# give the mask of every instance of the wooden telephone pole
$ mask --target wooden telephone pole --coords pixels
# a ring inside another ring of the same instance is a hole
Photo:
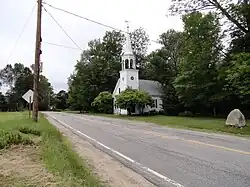
[[[32,117],[34,121],[38,122],[38,118],[39,94],[38,87],[39,83],[40,63],[41,45],[41,25],[42,7],[42,0],[38,0],[37,3],[38,3],[37,14],[37,23],[36,38],[35,55],[34,73],[34,77],[33,94],[33,110]]]

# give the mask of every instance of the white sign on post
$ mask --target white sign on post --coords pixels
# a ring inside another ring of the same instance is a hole
[[[31,104],[33,101],[33,91],[31,90],[29,90],[21,97],[29,103],[29,118],[31,118]]]
[[[33,91],[31,90],[29,90],[21,97],[29,103],[31,102],[32,104],[33,100]]]

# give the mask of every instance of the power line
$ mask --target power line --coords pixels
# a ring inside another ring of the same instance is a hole
[[[60,28],[67,36],[75,45],[75,46],[81,50],[82,51],[84,50],[73,40],[63,28],[58,22],[52,15],[53,14],[49,13],[45,7],[43,7],[44,9],[50,16],[57,24]]]
[[[51,6],[50,7],[60,11],[64,12],[68,14],[70,14],[79,18],[84,19],[93,23],[109,28],[120,32],[127,33],[127,31],[124,31],[120,29],[118,29],[114,27],[100,22],[84,17],[74,13],[68,11],[54,6],[45,2],[42,4],[46,4],[47,6]],[[150,41],[154,42],[158,44],[159,44],[161,43],[155,40],[150,39]]]
[[[55,46],[66,48],[76,50],[81,50],[78,48],[76,48],[63,45],[59,44],[57,44],[49,42],[42,42],[42,43]]]
[[[22,35],[24,31],[28,24],[32,14],[33,13],[36,6],[36,4],[35,4],[32,9],[32,10],[29,15],[28,18],[24,24],[24,25],[19,36],[18,37],[17,41],[16,41],[14,46],[13,49],[12,49],[10,54],[7,60],[7,64],[8,62],[12,56],[13,53]]]
[[[98,24],[105,27],[110,28],[114,30],[115,30],[123,32],[127,33],[125,32],[127,31],[123,31],[120,29],[118,29],[108,25],[102,23],[88,18],[84,17],[68,11],[54,6],[47,3],[42,3],[45,4],[51,7],[52,8],[59,10],[72,15],[86,20],[92,22],[96,24]]]

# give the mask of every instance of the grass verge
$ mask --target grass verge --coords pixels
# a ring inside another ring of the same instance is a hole
[[[58,186],[68,187],[69,186],[79,187],[82,186],[88,187],[97,186],[95,187],[103,186],[99,180],[93,175],[90,169],[88,169],[82,159],[73,151],[72,146],[62,135],[55,127],[50,124],[44,116],[42,116],[38,124],[29,119],[27,113],[0,113],[0,126],[1,130],[0,137],[0,144],[2,141],[2,150],[10,147],[13,145],[22,144],[26,145],[27,144],[32,145],[36,142],[32,141],[39,136],[40,140],[36,147],[38,147],[37,151],[42,162],[50,172],[54,175],[59,177]]]
[[[225,133],[233,135],[242,136],[250,136],[250,126],[248,125],[242,129],[230,127],[225,126],[225,120],[227,119],[217,118],[193,117],[189,117],[169,116],[160,115],[152,116],[125,116],[121,115],[105,114],[97,114],[89,113],[89,115],[97,115],[106,117],[119,118],[119,119],[134,120],[152,123],[170,127],[174,128],[187,129],[199,131],[214,132],[221,133]]]

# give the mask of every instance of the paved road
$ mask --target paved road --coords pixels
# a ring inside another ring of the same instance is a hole
[[[181,130],[163,127],[152,124],[111,118],[83,115],[60,113],[47,113],[55,118],[64,124],[68,125],[72,128],[77,130],[92,138],[106,146],[132,159],[141,165],[135,165],[134,169],[138,171],[148,179],[152,181],[159,186],[172,186],[205,187],[209,186],[222,187],[250,187],[250,140],[237,137],[196,132],[185,130]],[[162,176],[166,177],[163,182],[159,180]],[[143,169],[148,171],[144,173]],[[150,179],[149,174],[152,175]]]

